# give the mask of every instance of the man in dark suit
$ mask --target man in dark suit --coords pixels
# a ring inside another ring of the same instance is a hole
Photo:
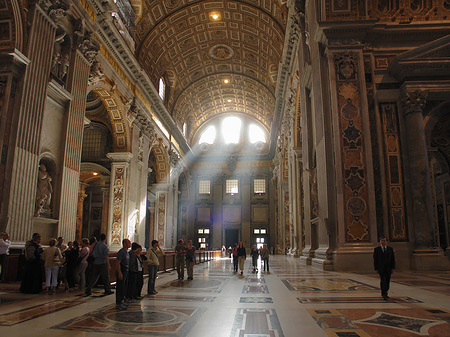
[[[395,257],[393,248],[387,245],[387,240],[385,236],[380,236],[380,246],[376,247],[373,254],[374,265],[374,269],[379,273],[380,277],[380,283],[381,293],[384,300],[386,300],[389,298],[388,293],[391,275],[394,268],[395,270]]]

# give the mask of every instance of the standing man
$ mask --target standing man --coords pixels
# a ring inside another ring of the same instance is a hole
[[[386,300],[389,298],[388,293],[391,275],[394,268],[395,270],[395,257],[393,248],[387,245],[387,238],[384,236],[380,236],[380,246],[376,247],[373,254],[374,265],[374,269],[379,273],[380,277],[380,282],[381,294],[384,300]]]
[[[188,280],[193,280],[193,269],[194,265],[196,262],[195,254],[196,248],[192,245],[192,240],[188,240],[187,245],[185,252],[186,260],[186,267],[188,274]]]
[[[184,243],[182,239],[180,239],[175,249],[176,255],[176,267],[178,276],[178,280],[183,280],[184,278],[184,272],[185,248]]]
[[[152,240],[151,247],[147,253],[148,269],[149,276],[148,279],[148,294],[153,295],[157,293],[155,289],[155,283],[158,269],[159,265],[159,256],[165,255],[161,249],[157,240]]]
[[[109,259],[109,250],[106,244],[106,235],[102,233],[100,236],[100,240],[94,246],[92,254],[94,258],[92,275],[85,293],[86,296],[90,296],[92,288],[96,283],[100,277],[104,286],[104,295],[108,295],[113,294],[110,287],[109,271],[111,270]]]
[[[131,247],[131,243],[129,239],[123,239],[122,243],[123,247],[118,251],[116,259],[116,308],[119,310],[124,310],[128,308],[125,302],[127,286],[128,286],[129,259],[128,249]]]
[[[0,236],[0,265],[1,269],[0,274],[0,282],[4,280],[5,274],[5,270],[7,255],[9,255],[9,247],[11,243],[9,239],[9,235],[6,233],[1,233]]]

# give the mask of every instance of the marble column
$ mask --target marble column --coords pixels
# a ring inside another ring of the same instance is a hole
[[[85,192],[86,187],[90,185],[80,182],[79,185],[78,195],[77,212],[76,221],[75,240],[77,240],[80,244],[81,242],[82,237],[83,215],[83,203],[87,195]]]
[[[35,200],[37,188],[38,170],[41,132],[44,109],[55,38],[56,26],[53,21],[39,5],[35,5],[28,14],[31,19],[28,41],[29,41],[27,58],[31,60],[25,72],[22,97],[18,98],[21,103],[18,114],[17,131],[14,144],[9,150],[13,155],[13,160],[10,183],[10,196],[8,206],[8,213],[9,221],[7,230],[14,241],[25,241],[30,238],[33,231],[33,216],[35,212]]]
[[[415,270],[436,270],[443,269],[448,270],[450,266],[448,259],[442,255],[440,251],[437,247],[436,221],[433,208],[432,187],[423,117],[423,110],[426,103],[427,92],[418,90],[410,91],[404,87],[404,94],[400,104],[404,115],[406,143],[407,148],[409,175],[411,183],[409,186],[412,210],[410,210],[412,223],[414,242],[414,249],[412,257],[412,265]]]
[[[129,192],[129,167],[133,154],[129,152],[116,152],[114,153],[108,153],[107,156],[111,161],[111,185],[110,190],[109,219],[107,235],[109,246],[111,250],[116,251],[120,249],[122,245],[121,243],[123,238],[127,237],[128,230],[127,215],[127,200]]]

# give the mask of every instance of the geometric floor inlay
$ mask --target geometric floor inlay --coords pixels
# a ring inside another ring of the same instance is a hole
[[[405,331],[428,336],[428,330],[432,327],[436,325],[445,324],[445,321],[427,320],[417,318],[413,318],[397,315],[392,314],[384,312],[377,312],[371,317],[355,321],[353,322],[358,323],[371,324],[375,325],[388,327],[398,329]],[[447,331],[450,333],[450,330]]]
[[[310,304],[331,303],[345,303],[349,304],[356,303],[387,303],[384,299],[379,296],[373,297],[352,297],[324,297],[302,298],[297,298],[298,301],[303,304]],[[422,301],[416,300],[409,297],[389,297],[389,303],[423,303]]]
[[[71,300],[67,301],[61,300],[56,300],[43,304],[30,307],[7,313],[0,315],[0,326],[12,326],[16,324],[47,315],[82,303],[84,302]]]
[[[273,303],[273,302],[272,298],[268,297],[256,297],[252,296],[254,297],[240,297],[240,303]]]
[[[379,288],[357,281],[350,279],[335,278],[333,279],[318,279],[314,278],[310,279],[295,279],[289,278],[287,279],[283,279],[282,281],[288,289],[292,291],[311,292],[374,292],[379,290]]]
[[[217,297],[201,296],[193,296],[171,295],[159,295],[159,294],[155,296],[151,295],[147,295],[143,296],[148,300],[155,301],[155,300],[164,301],[173,301],[194,302],[213,302],[216,298]]]
[[[284,337],[284,335],[277,315],[275,309],[244,308],[237,309],[230,337],[244,336],[259,337]]]
[[[399,337],[423,336],[442,337],[448,337],[450,329],[450,313],[443,310],[424,309],[418,308],[411,309],[407,308],[401,309],[351,309],[307,310],[321,328],[330,336],[355,336],[388,337],[392,336]]]
[[[149,305],[130,305],[127,311],[117,311],[115,305],[109,305],[98,310],[67,321],[52,327],[54,329],[58,329],[78,331],[96,332],[126,334],[138,334],[156,336],[186,336],[191,330],[194,325],[201,317],[206,310],[205,308],[179,307],[173,307]]]
[[[265,294],[269,293],[268,287],[266,285],[262,285],[258,284],[259,285],[244,285],[243,288],[242,293],[247,294]]]
[[[190,281],[184,280],[186,281],[175,280],[159,286],[157,284],[156,288],[160,290],[170,289],[170,291],[176,291],[199,292],[209,292],[220,293],[228,279],[214,279],[208,278],[204,279],[200,278],[196,278]]]

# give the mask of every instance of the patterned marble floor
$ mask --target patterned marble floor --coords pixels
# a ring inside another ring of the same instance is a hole
[[[26,295],[18,293],[18,284],[0,284],[0,335],[11,337],[22,336],[31,332],[34,337],[47,336],[90,337],[147,335],[151,336],[206,337],[308,337],[325,336],[348,337],[423,336],[450,337],[450,273],[439,272],[423,274],[407,272],[394,274],[390,294],[391,298],[386,303],[379,295],[379,282],[375,274],[365,275],[321,271],[310,266],[301,265],[300,260],[284,256],[273,256],[270,261],[271,273],[251,273],[250,258],[246,261],[244,275],[232,273],[232,260],[222,259],[195,266],[194,281],[178,281],[175,272],[160,274],[157,280],[157,294],[131,304],[127,311],[115,311],[114,296],[84,298],[79,292],[54,294]]]

